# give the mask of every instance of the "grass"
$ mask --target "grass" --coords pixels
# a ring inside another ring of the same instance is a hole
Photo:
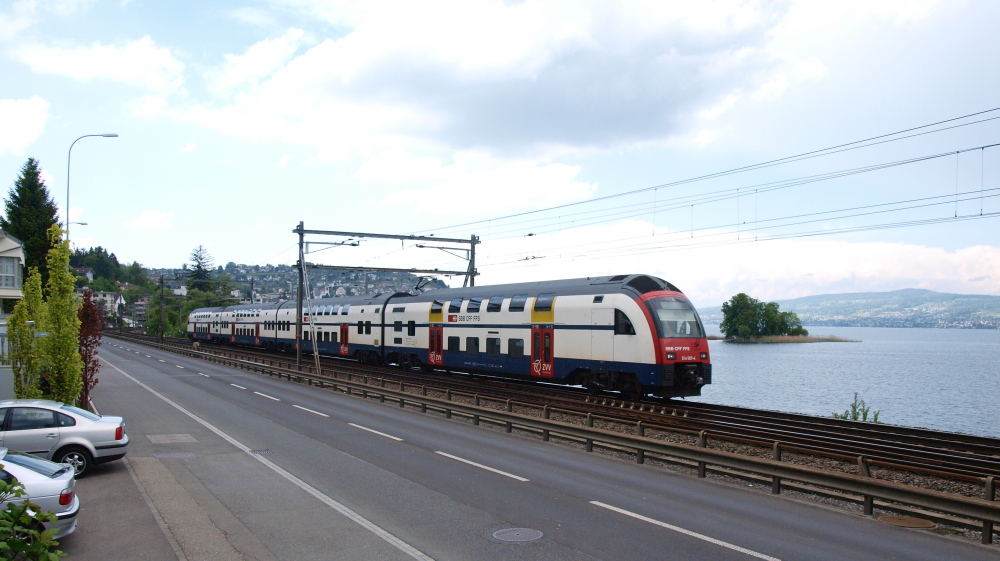
[[[782,336],[765,336],[746,340],[724,339],[719,336],[710,336],[709,340],[724,340],[729,342],[744,343],[804,343],[827,342],[861,342],[858,340],[854,340],[830,335],[826,336],[797,336],[786,335]]]

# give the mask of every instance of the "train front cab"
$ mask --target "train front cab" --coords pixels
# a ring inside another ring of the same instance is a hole
[[[657,334],[656,360],[660,370],[660,383],[650,390],[658,396],[669,397],[699,396],[703,385],[711,383],[711,364],[708,343],[703,325],[694,307],[682,293],[671,291],[658,291],[644,294],[639,299],[644,305],[643,309],[651,326]]]

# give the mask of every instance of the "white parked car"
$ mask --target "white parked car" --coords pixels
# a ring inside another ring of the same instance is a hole
[[[73,406],[50,400],[35,400],[17,399],[0,401],[0,446],[10,449],[28,453],[60,463],[68,463],[72,465],[77,476],[81,476],[94,465],[120,459],[126,455],[129,439],[124,430],[123,417],[98,415]]]
[[[76,529],[80,503],[75,491],[76,482],[72,466],[65,464],[59,464],[30,455],[0,447],[0,478],[6,482],[17,480],[25,489],[26,495],[19,499],[10,499],[16,501],[25,499],[39,506],[42,511],[52,512],[58,519],[54,522],[39,522],[40,530],[57,528],[56,540],[71,533]],[[6,508],[6,503],[2,503],[0,509]]]

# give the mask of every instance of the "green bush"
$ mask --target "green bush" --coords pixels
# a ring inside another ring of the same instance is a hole
[[[53,528],[39,531],[39,522],[56,522],[56,516],[50,512],[42,512],[39,506],[27,500],[18,500],[26,494],[22,485],[15,480],[9,483],[0,480],[0,502],[10,501],[0,513],[0,559],[24,561],[56,561],[66,554],[53,548],[59,544],[53,538],[59,529]]]
[[[869,419],[870,408],[864,400],[859,400],[857,391],[854,395],[854,400],[849,409],[842,414],[832,413],[833,418],[867,422]],[[875,411],[870,422],[879,423],[879,417],[880,411]]]

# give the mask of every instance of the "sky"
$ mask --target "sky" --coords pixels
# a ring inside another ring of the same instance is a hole
[[[628,273],[656,274],[684,290],[699,307],[717,305],[740,291],[768,301],[820,294],[922,288],[945,292],[1000,295],[1000,145],[1000,41],[1000,2],[914,0],[764,1],[369,1],[261,0],[204,2],[131,0],[10,0],[0,2],[0,194],[7,195],[28,157],[36,158],[64,221],[68,184],[71,244],[81,248],[103,246],[125,263],[178,268],[202,245],[218,263],[293,264],[298,259],[295,228],[467,239],[478,235],[476,285]],[[465,270],[462,247],[364,238],[355,245],[325,246],[348,238],[311,235],[307,262],[345,266]]]

